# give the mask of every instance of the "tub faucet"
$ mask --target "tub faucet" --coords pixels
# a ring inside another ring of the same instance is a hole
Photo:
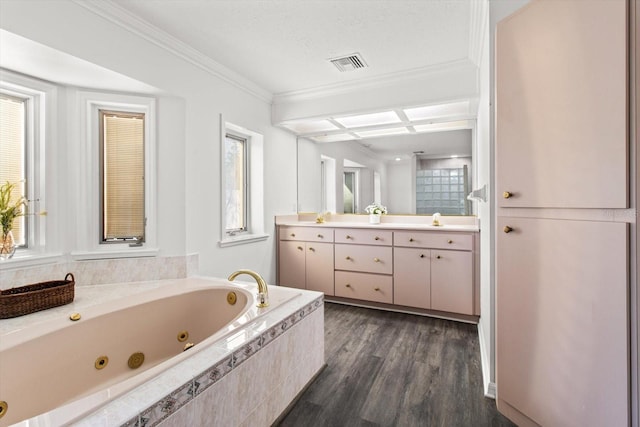
[[[231,274],[228,278],[229,281],[233,281],[238,275],[245,274],[249,275],[255,279],[257,283],[258,287],[258,302],[257,307],[261,308],[269,306],[268,297],[268,290],[267,285],[263,278],[257,273],[251,270],[243,269],[235,272]]]

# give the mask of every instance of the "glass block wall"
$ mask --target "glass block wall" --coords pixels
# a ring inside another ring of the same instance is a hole
[[[466,198],[469,192],[467,175],[468,177],[467,166],[457,168],[445,168],[416,170],[416,214],[431,214],[438,212],[444,215],[469,215],[469,203]]]

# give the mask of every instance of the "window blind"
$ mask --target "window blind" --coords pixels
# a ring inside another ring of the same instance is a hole
[[[102,241],[108,241],[144,237],[144,114],[104,111],[100,110],[102,129],[101,133],[102,173],[102,226],[103,232]]]

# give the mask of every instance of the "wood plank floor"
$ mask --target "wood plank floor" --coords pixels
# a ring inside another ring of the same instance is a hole
[[[483,396],[477,326],[433,318],[335,304],[325,302],[325,351],[327,366],[301,396],[289,412],[277,425],[282,426],[333,426],[386,426],[514,426],[497,411],[494,401]]]

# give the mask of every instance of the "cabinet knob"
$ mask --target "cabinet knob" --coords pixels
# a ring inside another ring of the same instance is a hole
[[[374,260],[374,262],[380,262],[380,259],[376,257],[372,260]]]
[[[374,290],[375,291],[380,291],[380,288],[379,287],[375,287]]]
[[[377,241],[381,239],[377,236],[373,239]]]
[[[315,252],[315,249],[313,247],[309,247],[309,251]]]
[[[509,226],[505,226],[503,229],[503,230],[505,233],[509,233],[514,230],[513,229],[513,228]]]
[[[345,258],[346,260],[350,260],[353,259],[349,256],[346,256]]]
[[[352,239],[352,236],[348,235],[346,235],[346,239]]]
[[[345,283],[345,287],[350,288],[351,288],[351,286],[348,282],[346,285]]]
[[[322,234],[318,234],[317,237],[319,238],[323,238],[323,235]]]
[[[453,242],[453,240],[448,240],[447,242],[448,244],[452,244]]]
[[[414,240],[415,239],[411,238],[410,237],[409,242],[413,242]]]
[[[513,195],[514,194],[508,191],[504,191],[503,194],[503,198],[507,199],[512,197]]]
[[[424,258],[426,256],[424,254],[420,254],[420,258]]]
[[[436,259],[441,259],[441,257],[442,256],[438,255],[437,254]]]
[[[291,233],[290,235],[291,237],[295,237],[295,233]]]
[[[303,250],[303,247],[299,246],[296,248],[299,250]]]

